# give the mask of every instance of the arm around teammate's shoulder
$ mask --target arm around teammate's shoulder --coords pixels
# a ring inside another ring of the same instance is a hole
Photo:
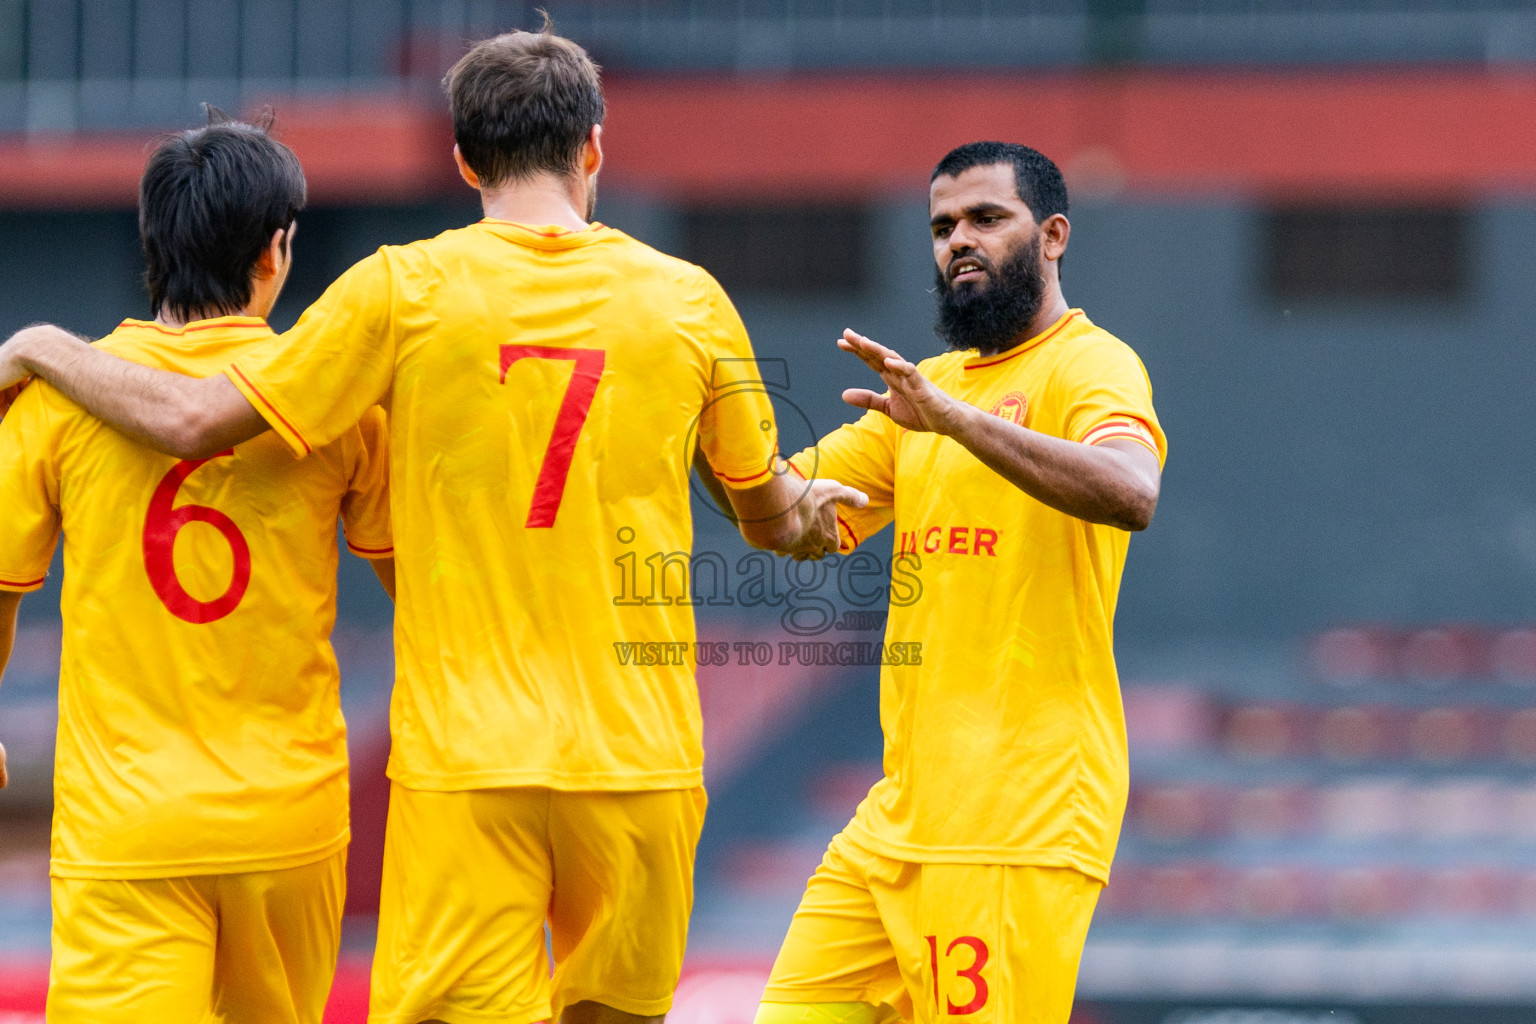
[[[31,375],[45,379],[74,402],[137,442],[179,459],[205,459],[266,431],[268,425],[239,391],[222,375],[201,379],[140,365],[98,350],[84,339],[49,324],[21,329],[0,347],[0,389]]]

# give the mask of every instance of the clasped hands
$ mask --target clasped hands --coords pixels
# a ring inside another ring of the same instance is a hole
[[[839,349],[854,355],[880,376],[888,388],[884,394],[856,387],[844,391],[841,398],[850,405],[882,413],[907,430],[953,435],[965,414],[975,408],[944,392],[897,352],[847,328],[837,342]],[[817,560],[840,549],[837,505],[858,508],[867,504],[867,496],[834,480],[811,480],[799,507],[809,522],[796,543],[780,552],[801,560]]]

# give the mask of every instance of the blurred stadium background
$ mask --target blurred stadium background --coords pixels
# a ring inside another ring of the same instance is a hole
[[[847,324],[916,356],[932,354],[926,172],[949,146],[981,137],[1026,141],[1063,165],[1074,197],[1066,295],[1140,352],[1172,444],[1160,515],[1133,544],[1116,625],[1133,752],[1133,790],[1121,852],[1091,935],[1080,984],[1079,1024],[1338,1024],[1536,1020],[1536,330],[1536,8],[1515,2],[1431,0],[548,0],[557,25],[605,65],[610,108],[600,219],[713,270],[737,301],[762,356],[785,360],[787,384],[776,391],[788,449],[844,420],[837,392],[865,376],[831,341]],[[470,39],[537,22],[534,4],[425,0],[0,0],[0,332],[43,318],[98,336],[126,315],[146,316],[132,203],[147,143],[158,131],[196,124],[202,100],[242,114],[270,105],[311,177],[295,269],[274,325],[285,328],[355,258],[478,218],[474,197],[453,178],[439,75]],[[745,1024],[803,881],[880,768],[875,670],[777,663],[778,643],[876,640],[880,608],[833,568],[805,566],[778,607],[702,606],[702,637],[769,644],[775,665],[702,669],[711,789],[689,975],[672,1018],[680,1024]],[[58,649],[57,581],[23,604],[23,634],[0,696],[0,737],[11,750],[14,787],[0,796],[0,1022],[39,1022],[47,953],[47,834]],[[363,566],[347,564],[338,637],[354,755],[355,825],[347,949],[332,1019],[361,1020],[385,802],[390,609]],[[701,503],[696,547],[735,565],[746,549]],[[865,548],[884,565],[891,542],[881,535]]]

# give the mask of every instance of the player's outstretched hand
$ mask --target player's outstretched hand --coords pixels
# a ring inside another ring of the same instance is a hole
[[[844,401],[856,407],[876,410],[888,416],[899,425],[910,430],[952,434],[962,410],[960,402],[938,387],[917,370],[916,366],[891,349],[848,329],[837,342],[839,348],[857,356],[871,369],[880,375],[888,390],[883,395],[867,389],[846,389],[842,395]]]
[[[8,777],[6,765],[6,752],[3,744],[0,744],[0,789],[4,789],[8,784]]]
[[[797,561],[821,559],[838,551],[840,542],[836,508],[840,504],[855,508],[861,508],[868,504],[868,497],[863,492],[830,479],[816,479],[811,481],[800,501],[799,508],[803,528],[799,540],[781,553],[790,555]]]

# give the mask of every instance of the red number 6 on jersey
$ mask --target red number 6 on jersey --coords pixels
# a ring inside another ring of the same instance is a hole
[[[238,606],[246,591],[251,577],[251,558],[248,544],[236,525],[227,515],[211,507],[192,505],[173,507],[176,495],[189,476],[210,459],[178,462],[158,484],[150,503],[143,533],[143,549],[147,575],[155,592],[167,609],[179,618],[194,624],[210,623],[226,617]],[[194,521],[214,526],[229,543],[233,559],[233,572],[229,586],[221,596],[211,601],[199,601],[186,591],[176,575],[173,555],[175,540],[181,529]],[[233,456],[230,449],[213,458]]]

